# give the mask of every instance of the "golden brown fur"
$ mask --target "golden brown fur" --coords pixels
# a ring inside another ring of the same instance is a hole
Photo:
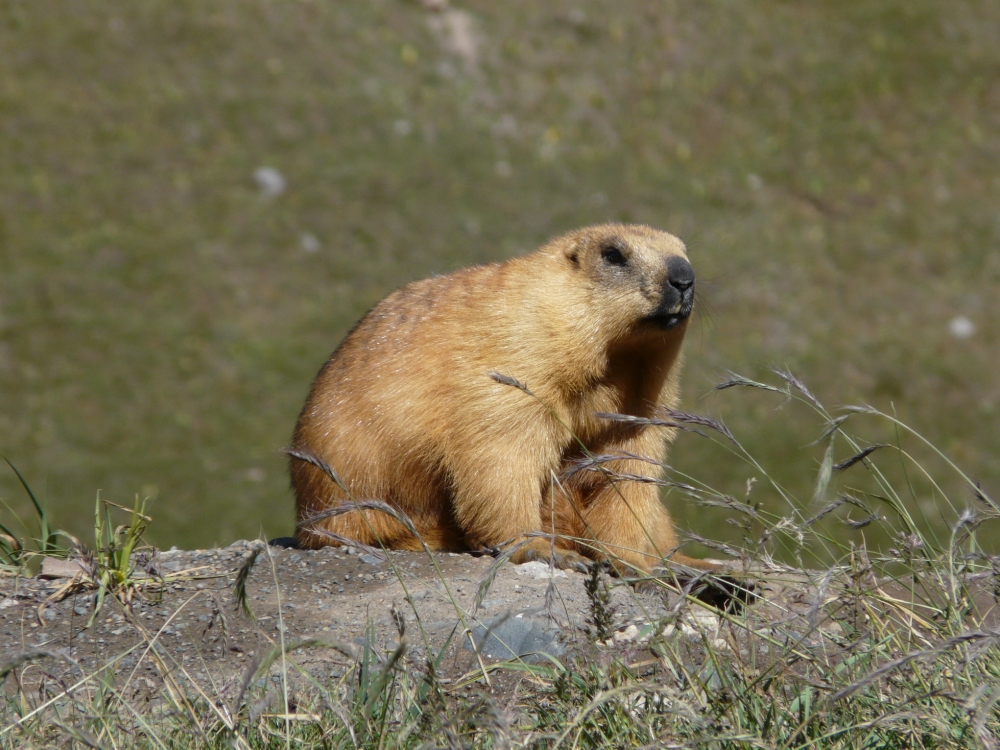
[[[297,498],[297,540],[305,548],[335,543],[329,534],[394,548],[420,549],[420,542],[401,524],[378,510],[354,511],[313,522],[313,515],[354,500],[380,499],[407,513],[430,549],[464,550],[522,540],[528,531],[556,532],[557,563],[578,566],[585,558],[617,558],[646,571],[678,546],[671,523],[654,484],[609,480],[602,472],[579,471],[564,479],[566,468],[585,455],[632,454],[662,459],[673,429],[608,421],[595,415],[604,412],[650,417],[677,403],[681,349],[691,297],[679,319],[666,324],[666,300],[675,296],[667,276],[687,253],[677,238],[644,226],[601,225],[563,235],[527,256],[412,283],[388,296],[361,320],[318,374],[296,428],[292,446],[319,456],[341,476],[351,498],[313,464],[292,458],[291,475]],[[645,461],[622,459],[604,465],[614,472],[655,478],[660,468]],[[513,560],[549,559],[550,539],[533,537]],[[534,396],[490,378],[498,372],[524,383]],[[675,554],[671,560],[704,568],[707,564]]]

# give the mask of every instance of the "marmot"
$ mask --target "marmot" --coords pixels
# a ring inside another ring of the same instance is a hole
[[[297,502],[297,542],[306,549],[337,543],[338,537],[399,549],[421,549],[421,542],[401,523],[378,509],[357,510],[315,520],[323,511],[355,501],[380,500],[407,514],[429,549],[459,551],[522,542],[512,561],[549,560],[551,536],[524,537],[529,532],[555,533],[554,552],[558,566],[579,568],[592,559],[613,559],[647,572],[667,555],[674,562],[707,570],[716,566],[674,553],[678,543],[654,483],[640,481],[659,477],[660,466],[640,458],[661,459],[676,430],[639,421],[608,420],[602,412],[650,419],[678,402],[682,343],[693,305],[695,276],[680,239],[647,226],[610,224],[587,227],[558,237],[531,254],[501,263],[473,267],[409,284],[381,301],[354,327],[318,374],[294,431],[290,471]],[[348,493],[312,463],[293,454],[316,456],[334,469]]]

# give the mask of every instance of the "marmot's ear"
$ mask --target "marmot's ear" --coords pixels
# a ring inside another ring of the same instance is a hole
[[[571,262],[574,267],[578,267],[579,265],[580,244],[578,240],[575,240],[570,243],[564,248],[563,252],[566,258]]]

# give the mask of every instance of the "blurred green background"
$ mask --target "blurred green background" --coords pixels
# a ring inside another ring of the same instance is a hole
[[[0,7],[0,451],[17,465],[61,526],[86,537],[96,495],[130,506],[136,495],[153,498],[151,538],[160,545],[199,546],[291,532],[292,504],[282,453],[312,377],[355,320],[378,299],[409,280],[528,251],[558,232],[605,220],[649,223],[683,237],[701,279],[701,312],[688,337],[684,408],[722,417],[772,474],[808,503],[820,457],[822,420],[767,393],[710,390],[729,370],[764,379],[770,366],[789,367],[830,406],[864,401],[895,412],[943,448],[993,495],[1000,495],[1000,36],[1000,4],[957,0],[697,2],[514,1],[148,0],[138,2],[7,0]],[[672,466],[739,497],[753,470],[714,444],[686,433],[669,456]],[[685,525],[710,538],[729,536],[718,515],[684,503],[675,511]],[[0,474],[1,513],[28,515],[28,500],[7,467]],[[957,507],[972,503],[971,494],[946,476],[941,482]],[[918,482],[913,494],[930,509],[940,500]],[[895,439],[872,422],[866,440]],[[774,504],[774,493],[759,483],[757,499]]]

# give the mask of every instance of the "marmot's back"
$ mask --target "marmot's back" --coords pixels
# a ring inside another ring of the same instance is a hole
[[[482,362],[491,358],[482,350],[488,346],[494,350],[504,346],[502,337],[487,338],[490,328],[482,322],[498,313],[493,302],[474,292],[477,288],[493,284],[485,279],[497,275],[498,265],[469,268],[450,275],[417,281],[401,288],[377,304],[353,329],[317,375],[297,426],[294,445],[306,445],[316,451],[334,448],[330,441],[358,439],[358,424],[375,431],[371,438],[391,440],[416,434],[418,441],[428,430],[438,432],[433,423],[443,421],[444,413],[456,409],[462,383],[470,382],[470,372],[482,370]]]

